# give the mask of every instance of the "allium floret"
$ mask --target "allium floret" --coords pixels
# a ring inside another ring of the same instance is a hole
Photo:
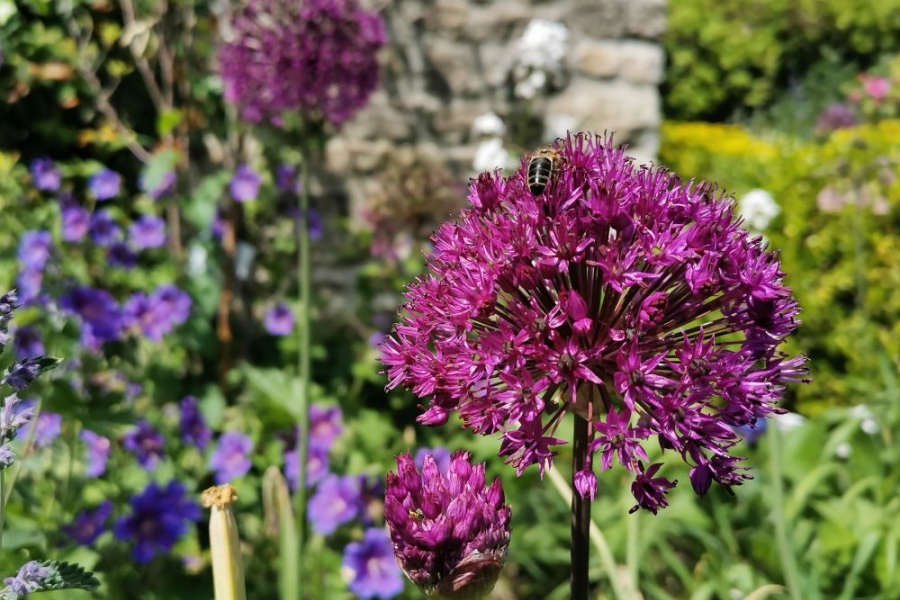
[[[469,453],[459,451],[454,454],[446,471],[440,469],[432,456],[426,456],[420,473],[409,453],[397,457],[397,472],[388,472],[385,495],[385,518],[389,527],[395,555],[401,568],[411,581],[431,597],[449,599],[474,599],[486,597],[495,585],[506,559],[510,536],[511,509],[506,503],[501,481],[497,478],[486,488],[484,464],[473,465]]]
[[[750,477],[729,452],[739,439],[732,429],[782,411],[777,407],[787,383],[805,380],[804,357],[789,357],[777,348],[797,326],[798,304],[784,283],[778,256],[745,231],[734,215],[733,201],[707,182],[685,183],[663,168],[636,167],[610,139],[579,133],[554,143],[560,159],[558,172],[542,194],[533,195],[526,184],[527,159],[511,177],[485,173],[470,183],[470,208],[462,211],[458,222],[443,224],[435,235],[427,273],[409,285],[400,320],[381,347],[390,387],[404,387],[430,401],[419,422],[439,426],[457,412],[464,426],[481,435],[500,434],[501,452],[520,474],[530,465],[549,466],[561,440],[553,435],[568,412],[590,421],[588,466],[598,452],[603,471],[617,461],[636,476],[635,493],[640,506],[654,512],[664,504],[664,493],[675,483],[655,475],[660,467],[642,464],[648,459],[642,444],[655,437],[666,456],[672,451],[691,466],[690,479],[695,490],[703,494],[712,480],[729,487]],[[588,473],[580,474],[578,489],[583,496],[593,496],[595,483]]]
[[[219,51],[220,72],[225,83],[225,99],[238,107],[244,119],[256,123],[267,120],[279,126],[284,112],[299,112],[304,117],[339,125],[365,105],[379,82],[379,69],[376,54],[386,41],[383,22],[378,15],[361,9],[356,0],[250,0],[234,18],[231,34]]]

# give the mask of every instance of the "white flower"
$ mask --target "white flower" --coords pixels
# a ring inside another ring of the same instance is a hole
[[[559,138],[565,138],[568,133],[578,130],[578,123],[575,117],[567,114],[558,114],[548,114],[545,119],[544,128],[544,138],[549,141]]]
[[[864,404],[860,404],[853,407],[849,410],[849,415],[854,418],[861,420],[860,427],[862,431],[870,435],[874,435],[880,430],[877,421],[876,416],[870,408]]]
[[[475,138],[482,137],[502,137],[506,131],[506,127],[502,119],[493,112],[488,112],[474,119],[471,130],[471,136]]]
[[[846,460],[852,453],[852,449],[851,445],[847,442],[841,442],[835,449],[835,454],[838,458]]]
[[[246,281],[249,277],[252,265],[254,261],[257,251],[256,247],[244,241],[238,241],[236,246],[235,265],[235,276],[240,281]]]
[[[739,202],[738,210],[740,214],[751,229],[757,231],[763,231],[773,219],[782,211],[770,193],[761,189],[753,189],[742,197]]]
[[[528,25],[517,43],[516,50],[518,59],[517,67],[525,71],[536,70],[552,73],[560,69],[567,52],[568,36],[569,32],[565,24],[539,19],[533,19]]]
[[[775,424],[781,432],[787,432],[799,428],[805,423],[807,419],[801,415],[791,412],[786,412],[788,413],[774,416],[774,422]]]
[[[208,257],[208,252],[201,244],[195,244],[190,247],[187,260],[186,269],[187,274],[193,277],[198,276],[206,272],[207,261]]]
[[[476,150],[472,165],[474,170],[478,172],[492,171],[497,168],[505,169],[510,166],[510,158],[509,154],[504,147],[501,139],[495,137],[484,140],[480,143]]]

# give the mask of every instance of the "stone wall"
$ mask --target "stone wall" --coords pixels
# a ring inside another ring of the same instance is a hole
[[[473,121],[479,116],[492,111],[508,123],[504,147],[518,154],[553,140],[561,123],[591,132],[615,131],[617,141],[629,143],[630,151],[641,163],[655,158],[661,114],[658,87],[663,75],[664,56],[660,41],[665,25],[665,0],[382,0],[373,2],[386,20],[390,42],[382,54],[383,84],[370,103],[327,144],[324,157],[330,178],[347,196],[350,215],[358,217],[364,212],[368,198],[379,192],[377,174],[403,154],[423,154],[445,166],[454,177],[463,182],[474,173],[472,163],[479,140],[472,134]],[[517,43],[533,18],[564,24],[569,34],[559,81],[527,100],[515,97],[513,72],[522,52]],[[512,122],[525,122],[529,127],[511,127]]]

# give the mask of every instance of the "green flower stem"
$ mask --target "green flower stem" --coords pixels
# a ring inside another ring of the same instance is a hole
[[[5,469],[0,471],[0,549],[2,549],[2,544],[5,520],[5,511],[6,505],[5,486]]]
[[[774,524],[778,551],[791,600],[804,600],[801,591],[801,580],[789,536],[784,508],[783,489],[781,466],[780,432],[777,425],[773,423],[769,428],[768,435],[770,446],[770,474],[772,485],[771,493]]]
[[[311,275],[309,227],[308,213],[309,205],[309,153],[304,139],[301,169],[301,188],[299,196],[299,206],[300,212],[297,229],[298,247],[298,279],[300,306],[298,318],[298,357],[299,387],[297,430],[297,450],[298,470],[297,489],[295,495],[295,504],[297,537],[296,541],[298,561],[296,579],[297,591],[290,599],[303,599],[304,577],[304,551],[305,527],[307,454],[309,389],[311,376],[310,345],[310,312],[311,296],[310,283]],[[288,564],[282,568],[291,569]]]

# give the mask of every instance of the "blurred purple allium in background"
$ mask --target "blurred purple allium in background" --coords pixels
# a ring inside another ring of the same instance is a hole
[[[390,599],[402,592],[404,585],[403,577],[394,558],[391,540],[383,528],[368,528],[361,540],[352,542],[345,547],[342,562],[343,571],[347,574],[349,590],[363,600],[369,600],[375,598]]]
[[[357,475],[348,475],[344,476],[328,475],[319,485],[314,495],[310,498],[308,506],[308,519],[314,531],[324,535],[328,535],[334,532],[339,525],[350,521],[359,515],[362,509],[361,502],[361,478]]]
[[[132,497],[131,502],[132,514],[117,520],[113,529],[115,537],[120,540],[133,542],[132,555],[139,564],[147,564],[158,552],[168,552],[182,536],[188,532],[190,523],[201,518],[201,507],[187,496],[185,487],[181,482],[172,481],[164,488],[154,483],[149,484],[143,492]]]
[[[69,242],[80,242],[87,233],[90,227],[91,219],[91,213],[87,210],[77,205],[69,205],[61,208],[61,232],[63,240]]]
[[[218,440],[216,447],[209,460],[209,467],[214,473],[214,478],[217,484],[224,484],[244,475],[251,469],[251,462],[249,456],[253,447],[253,443],[250,437],[238,432],[230,431],[222,434]]]
[[[33,327],[19,327],[15,332],[13,346],[16,357],[20,359],[37,356],[45,354],[45,350],[40,331]]]
[[[34,186],[39,190],[44,191],[55,191],[59,189],[61,182],[61,173],[55,166],[54,162],[48,157],[40,157],[31,161],[29,168]]]
[[[817,117],[816,124],[816,131],[823,134],[840,129],[855,126],[858,120],[853,108],[847,104],[843,103],[831,103],[822,110]]]
[[[106,500],[93,509],[84,510],[76,516],[70,524],[62,527],[62,531],[75,542],[80,545],[88,546],[94,543],[106,530],[106,524],[113,511],[113,505],[110,500]]]
[[[212,436],[212,432],[205,422],[201,413],[200,413],[197,401],[194,396],[185,396],[180,403],[180,422],[179,426],[182,440],[184,444],[198,448],[200,450],[205,450]]]
[[[51,251],[52,237],[50,232],[45,230],[30,230],[23,233],[20,238],[17,255],[19,261],[25,270],[34,271],[42,271],[46,263],[50,256]]]
[[[704,181],[686,186],[667,170],[636,167],[609,138],[578,133],[554,144],[560,156],[560,172],[546,189],[536,196],[526,185],[527,160],[510,178],[484,173],[470,183],[470,208],[437,231],[426,274],[409,285],[401,321],[382,345],[382,360],[388,368],[389,388],[403,386],[431,403],[419,422],[440,426],[456,411],[467,429],[481,435],[501,434],[500,454],[521,474],[532,463],[546,469],[562,441],[553,434],[568,412],[588,422],[589,443],[579,487],[583,496],[593,495],[592,458],[599,452],[604,471],[615,457],[642,482],[638,505],[654,513],[664,505],[670,481],[652,476],[659,467],[644,468],[639,442],[651,437],[691,465],[690,479],[696,493],[705,494],[713,480],[728,487],[749,478],[729,449],[740,440],[731,428],[776,414],[786,384],[806,379],[805,357],[789,357],[777,348],[797,326],[798,303],[784,284],[778,257],[736,224],[732,202]]]
[[[241,164],[237,169],[229,184],[229,190],[233,199],[238,202],[245,202],[254,200],[257,198],[261,182],[261,178],[257,172],[253,170],[250,166]]]
[[[84,429],[80,432],[80,438],[85,444],[86,451],[85,458],[87,464],[85,472],[88,477],[94,478],[102,476],[106,470],[106,466],[111,450],[111,443],[109,439],[90,430]]]
[[[123,235],[122,229],[115,220],[110,212],[105,209],[99,209],[91,215],[89,230],[90,236],[94,243],[102,247],[107,247],[118,241],[122,241]]]
[[[157,248],[163,246],[166,240],[166,224],[163,218],[152,215],[142,215],[133,222],[129,228],[129,240],[132,247],[136,250],[141,250],[151,248]]]
[[[293,330],[295,317],[293,312],[289,305],[283,302],[279,302],[268,310],[265,315],[264,324],[266,330],[270,335],[277,336],[285,336],[290,334]]]
[[[506,560],[510,537],[511,508],[505,504],[505,496],[499,477],[486,487],[484,464],[472,465],[469,453],[458,451],[452,456],[448,470],[443,473],[431,456],[426,457],[420,474],[411,456],[407,453],[397,457],[397,472],[387,473],[384,511],[397,561],[404,572],[417,587],[439,598],[485,598],[495,584]]]
[[[165,439],[160,432],[145,420],[141,419],[138,423],[136,428],[122,437],[122,446],[127,450],[135,455],[140,465],[149,471],[153,470],[163,453]]]
[[[104,168],[90,176],[87,183],[88,189],[95,199],[99,201],[109,200],[118,195],[121,187],[122,179],[121,175],[109,169]]]
[[[376,54],[386,41],[383,23],[379,15],[361,9],[355,0],[250,0],[234,17],[231,37],[222,44],[218,57],[221,75],[225,83],[225,99],[238,107],[243,118],[255,124],[266,120],[280,126],[282,113],[298,112],[307,119],[320,120],[336,125],[343,123],[367,103],[379,80],[379,69]]]

